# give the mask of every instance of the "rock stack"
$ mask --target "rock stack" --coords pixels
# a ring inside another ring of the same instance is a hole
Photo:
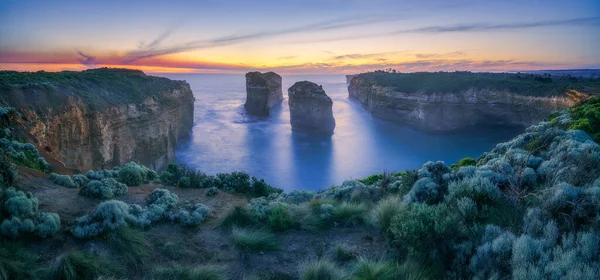
[[[331,98],[326,94],[322,87],[314,83],[307,81],[301,81],[296,83],[288,89],[288,101],[290,112],[290,122],[293,130],[315,133],[332,134],[336,125],[332,110],[333,103]]]
[[[281,84],[282,80],[281,76],[273,72],[262,73],[258,72],[250,72],[246,74],[246,85],[247,99],[244,106],[249,114],[259,116],[265,117],[270,115],[271,108],[280,103],[283,99],[282,88]]]

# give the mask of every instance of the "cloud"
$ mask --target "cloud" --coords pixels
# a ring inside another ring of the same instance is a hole
[[[510,23],[497,24],[487,23],[479,23],[463,24],[443,26],[430,26],[413,29],[401,30],[391,33],[391,34],[414,33],[437,33],[460,32],[478,32],[483,31],[506,30],[526,29],[531,28],[555,26],[576,25],[600,24],[600,17],[586,17],[582,18],[578,18],[559,20],[553,20],[532,22]]]
[[[98,61],[96,59],[96,57],[84,54],[83,52],[78,50],[77,53],[81,58],[79,60],[81,63],[82,64],[88,67],[95,67],[98,63]]]
[[[414,54],[415,57],[419,59],[427,59],[436,58],[453,57],[462,56],[466,55],[466,52],[462,51],[454,51],[456,52],[442,53],[428,53],[430,54],[420,53]]]
[[[474,32],[491,31],[510,30],[527,29],[543,27],[560,26],[585,25],[600,25],[600,17],[585,17],[581,18],[577,18],[558,20],[541,21],[533,22],[509,23],[466,23],[453,25],[435,26],[429,26],[411,29],[399,30],[391,32],[363,34],[359,35],[347,36],[329,37],[310,40],[290,42],[293,44],[299,44],[322,43],[340,41],[355,40],[393,36],[410,33],[433,34],[438,33],[465,32]]]
[[[364,16],[360,17],[341,18],[323,21],[300,26],[290,28],[250,33],[229,35],[206,40],[196,40],[161,48],[146,48],[129,51],[124,59],[127,64],[137,60],[152,57],[182,52],[199,49],[211,48],[243,43],[249,41],[291,34],[339,29],[356,26],[388,21],[397,20],[397,18],[378,16]],[[168,35],[162,35],[153,41],[161,42]],[[158,46],[158,44],[151,44],[148,45]]]

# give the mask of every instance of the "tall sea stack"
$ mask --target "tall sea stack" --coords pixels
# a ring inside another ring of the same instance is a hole
[[[326,94],[322,87],[314,83],[307,81],[301,81],[296,83],[288,89],[288,101],[290,112],[290,122],[293,130],[315,133],[332,134],[336,125],[332,110],[333,103],[331,98]]]
[[[283,100],[282,87],[282,80],[281,76],[273,72],[262,73],[258,72],[250,72],[246,74],[246,86],[247,98],[244,106],[249,114],[266,117],[270,115],[271,108],[278,104]]]

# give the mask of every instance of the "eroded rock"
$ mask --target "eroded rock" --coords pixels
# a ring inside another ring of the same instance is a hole
[[[293,130],[317,133],[323,133],[332,134],[336,125],[332,110],[333,101],[325,92],[322,87],[314,83],[307,81],[297,82],[288,89],[288,101],[290,112],[290,121]]]
[[[282,88],[281,84],[282,80],[281,76],[273,72],[262,73],[258,72],[250,72],[246,74],[246,86],[247,98],[244,106],[248,113],[257,116],[269,116],[272,108],[277,105],[280,104],[283,99]]]

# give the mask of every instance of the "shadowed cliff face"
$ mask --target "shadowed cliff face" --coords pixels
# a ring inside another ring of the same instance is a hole
[[[244,105],[249,114],[260,116],[269,116],[271,108],[281,103],[283,99],[282,88],[281,84],[282,80],[281,76],[273,72],[262,73],[258,72],[250,72],[246,74],[246,87],[247,97],[245,105]]]
[[[173,81],[169,79],[149,76],[137,71],[93,70],[98,72],[75,72],[64,74],[73,76],[67,79],[54,72],[57,76],[31,77],[20,78],[27,82],[8,85],[6,76],[0,76],[2,83],[0,100],[19,109],[28,121],[24,128],[38,147],[53,156],[67,167],[83,171],[100,168],[107,168],[133,161],[158,169],[162,168],[175,159],[175,152],[179,140],[187,136],[193,125],[193,108],[194,98],[188,84],[183,81]]]
[[[590,95],[573,90],[561,94],[541,95],[516,93],[509,90],[476,86],[463,88],[457,91],[427,92],[417,90],[409,92],[400,91],[395,87],[382,85],[362,74],[352,78],[348,87],[349,97],[360,101],[374,116],[379,118],[408,124],[422,130],[438,132],[446,132],[458,130],[477,125],[521,126],[525,127],[535,124],[544,119],[554,112],[564,109],[588,98]],[[436,83],[433,79],[430,83]]]
[[[306,81],[302,81],[296,83],[288,89],[288,94],[289,98],[288,102],[290,110],[290,121],[293,130],[331,134],[335,127],[335,120],[332,111],[333,101],[325,92],[322,87],[314,83]]]

